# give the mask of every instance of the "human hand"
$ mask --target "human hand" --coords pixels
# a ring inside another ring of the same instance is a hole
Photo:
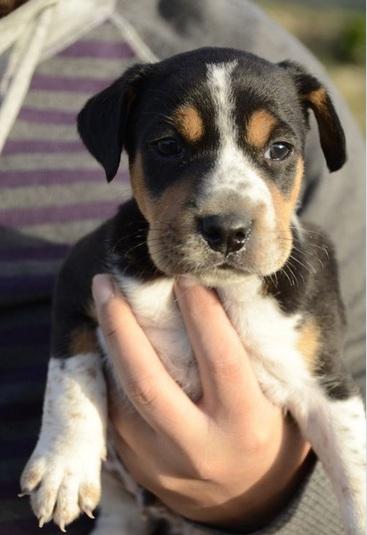
[[[260,519],[269,518],[287,500],[298,483],[310,447],[301,436],[295,424],[264,396],[255,377],[250,360],[214,291],[195,285],[187,287],[179,283],[175,285],[175,293],[198,364],[204,394],[197,404],[192,402],[166,371],[125,300],[115,289],[108,276],[97,275],[93,282],[93,293],[99,322],[107,342],[115,372],[136,411],[120,406],[112,405],[110,415],[116,431],[116,448],[124,464],[135,480],[162,500],[170,509],[191,520],[221,526],[256,525]]]

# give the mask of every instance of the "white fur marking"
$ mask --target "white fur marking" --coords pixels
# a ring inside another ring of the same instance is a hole
[[[114,474],[104,469],[102,472],[102,497],[100,507],[100,513],[97,520],[96,525],[90,535],[143,535],[147,533],[147,527],[135,499],[122,488],[120,478]]]
[[[238,63],[234,61],[229,63],[207,65],[207,73],[208,84],[215,107],[216,120],[220,138],[220,147],[216,166],[207,181],[207,189],[208,195],[215,195],[221,190],[232,190],[243,197],[248,199],[255,205],[261,203],[266,205],[269,223],[274,224],[274,212],[271,194],[266,184],[238,144],[237,139],[238,134],[235,123],[234,112],[235,105],[231,87],[231,74]]]
[[[115,278],[123,293],[127,298],[138,320],[166,368],[191,398],[196,399],[201,395],[201,388],[196,361],[193,355],[190,343],[185,333],[184,325],[173,296],[173,279],[163,278],[153,282],[143,284],[133,277],[119,276],[115,273]],[[105,350],[105,344],[99,330],[98,336]]]
[[[350,535],[364,535],[366,526],[366,451],[365,418],[363,403],[360,398],[354,397],[344,400],[329,400],[320,392],[315,395],[311,392],[307,392],[302,405],[306,405],[307,411],[302,406],[297,419],[304,436],[309,439],[314,449],[321,461],[332,483],[341,508],[341,512],[346,532]],[[298,412],[295,408],[293,412]]]
[[[64,360],[51,358],[49,364],[47,383],[40,436],[34,451],[23,472],[21,479],[22,492],[30,493],[33,510],[42,525],[53,518],[62,530],[83,511],[90,514],[98,503],[100,495],[100,475],[101,461],[106,455],[105,439],[107,414],[105,384],[101,368],[99,355],[88,353],[74,356]]]

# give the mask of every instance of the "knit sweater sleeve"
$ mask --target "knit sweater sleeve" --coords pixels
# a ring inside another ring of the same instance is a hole
[[[342,535],[344,532],[337,503],[329,481],[320,462],[317,462],[291,500],[273,519],[268,522],[264,521],[263,527],[254,531],[245,528],[234,530],[218,529],[193,523],[194,531],[193,535],[202,535],[206,534],[217,535],[270,535],[274,534],[281,535],[329,535]]]

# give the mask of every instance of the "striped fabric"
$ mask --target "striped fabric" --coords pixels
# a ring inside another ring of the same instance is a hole
[[[116,29],[110,24],[106,23],[54,57],[40,65],[32,81],[30,90],[15,126],[5,146],[3,155],[0,159],[0,176],[1,198],[0,224],[11,237],[0,242],[0,302],[4,303],[37,295],[48,295],[50,290],[57,267],[72,242],[96,226],[98,222],[114,213],[117,204],[127,197],[129,193],[125,160],[122,165],[118,176],[111,185],[107,185],[101,168],[87,152],[78,137],[76,130],[76,115],[88,97],[105,87],[136,59],[130,47],[122,41]],[[37,284],[29,284],[29,276],[37,278]]]
[[[33,79],[30,90],[0,160],[0,373],[3,383],[0,395],[0,417],[3,424],[0,433],[0,535],[31,535],[40,533],[26,498],[18,499],[20,472],[35,443],[39,427],[49,348],[50,312],[50,296],[60,264],[75,240],[97,226],[101,220],[113,214],[117,206],[130,194],[125,159],[114,182],[108,186],[102,169],[87,152],[79,140],[76,130],[76,115],[87,98],[105,87],[137,58],[112,24],[105,23],[56,56],[40,65]],[[82,519],[67,529],[69,534],[85,534],[91,529],[91,520]],[[49,523],[42,531],[42,535],[60,533]]]

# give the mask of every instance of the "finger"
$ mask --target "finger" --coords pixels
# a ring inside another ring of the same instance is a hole
[[[142,451],[142,446],[153,444],[156,440],[157,433],[154,430],[139,413],[135,410],[131,404],[126,401],[117,400],[111,396],[109,399],[109,418],[118,436],[131,448],[135,451]]]
[[[115,288],[110,278],[105,275],[96,275],[93,280],[93,294],[96,304],[98,319],[107,344],[115,374],[131,402],[147,423],[155,429],[173,438],[183,439],[187,426],[181,425],[185,420],[190,419],[190,426],[201,425],[203,416],[198,409],[191,401],[168,373],[135,318],[130,308],[119,292]]]
[[[244,408],[257,403],[259,398],[262,394],[251,365],[250,361],[238,335],[231,323],[214,291],[193,283],[187,284],[181,277],[175,285],[175,292],[184,321],[198,364],[205,397],[217,407],[231,408],[240,406]]]

